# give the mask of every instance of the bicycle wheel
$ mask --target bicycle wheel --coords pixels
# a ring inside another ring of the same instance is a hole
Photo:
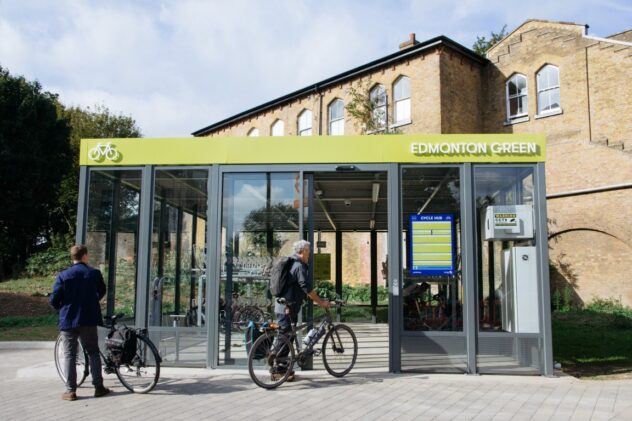
[[[264,311],[257,307],[248,305],[250,306],[245,306],[236,311],[234,319],[233,319],[236,324],[236,329],[241,332],[244,327],[251,321],[258,325],[265,321],[265,316]]]
[[[88,152],[89,159],[96,161],[98,161],[101,157],[101,150],[97,147],[90,149]]]
[[[248,355],[248,368],[251,379],[260,387],[267,389],[274,389],[286,381],[292,371],[295,357],[295,352],[291,342],[286,335],[279,334],[275,331],[264,332],[253,344]]]
[[[116,375],[124,386],[133,393],[147,393],[155,387],[159,379],[160,373],[160,364],[161,360],[157,350],[154,345],[148,337],[139,335],[137,338],[137,347],[135,356],[130,364],[122,364],[116,366]]]
[[[323,362],[326,369],[332,376],[338,377],[342,377],[349,373],[356,362],[358,350],[357,340],[355,335],[351,328],[343,324],[339,324],[329,331],[325,337],[322,348]]]
[[[89,365],[87,364],[88,358],[81,345],[81,341],[78,341],[77,348],[77,357],[76,361],[77,371],[77,387],[81,386],[85,380],[89,372]],[[65,350],[63,344],[62,336],[59,335],[55,344],[54,351],[54,359],[57,372],[61,379],[65,385],[67,377],[64,366],[65,354]]]
[[[113,161],[117,161],[119,158],[119,153],[116,149],[108,148],[107,148],[105,152],[105,156],[108,160]]]

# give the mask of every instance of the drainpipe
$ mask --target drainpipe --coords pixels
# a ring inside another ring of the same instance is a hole
[[[319,117],[318,136],[322,135],[322,131],[323,127],[322,128],[323,107],[323,94],[319,89],[318,85],[315,85],[314,90],[317,95],[319,95]]]

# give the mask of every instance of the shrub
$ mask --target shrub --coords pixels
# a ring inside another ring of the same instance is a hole
[[[38,276],[46,276],[53,275],[66,268],[70,265],[69,249],[73,244],[73,239],[69,236],[54,236],[51,242],[52,244],[47,249],[34,253],[28,258],[26,263],[25,272],[29,277]]]
[[[595,298],[585,308],[587,312],[600,314],[608,316],[611,325],[616,328],[623,329],[628,329],[632,328],[632,309],[621,304],[620,302],[613,298]]]

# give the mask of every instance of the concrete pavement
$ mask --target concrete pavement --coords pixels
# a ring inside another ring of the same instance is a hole
[[[94,400],[89,380],[78,391],[79,401],[67,402],[59,399],[65,388],[56,374],[50,349],[12,350],[0,349],[0,420],[130,419],[169,420],[226,419],[230,420],[303,419],[387,420],[438,419],[514,420],[531,419],[535,420],[556,419],[632,420],[632,381],[582,381],[569,377],[548,378],[519,376],[482,376],[407,374],[395,375],[377,372],[356,371],[342,379],[336,379],[323,372],[298,373],[296,383],[288,383],[271,392],[255,387],[245,371],[163,368],[161,381],[154,391],[146,395],[134,395],[123,388],[113,374],[105,376],[107,386],[114,390],[113,395]]]

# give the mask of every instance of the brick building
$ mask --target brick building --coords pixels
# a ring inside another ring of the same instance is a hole
[[[529,19],[489,50],[486,59],[444,36],[418,43],[413,34],[397,52],[248,110],[194,132],[194,136],[280,136],[362,134],[361,124],[350,117],[344,107],[351,101],[350,87],[369,85],[379,124],[406,134],[459,133],[544,133],[548,139],[547,190],[553,289],[570,293],[576,303],[588,303],[595,297],[611,297],[632,306],[632,224],[628,221],[632,200],[632,87],[629,82],[632,68],[632,30],[602,38],[589,36],[586,25]]]

